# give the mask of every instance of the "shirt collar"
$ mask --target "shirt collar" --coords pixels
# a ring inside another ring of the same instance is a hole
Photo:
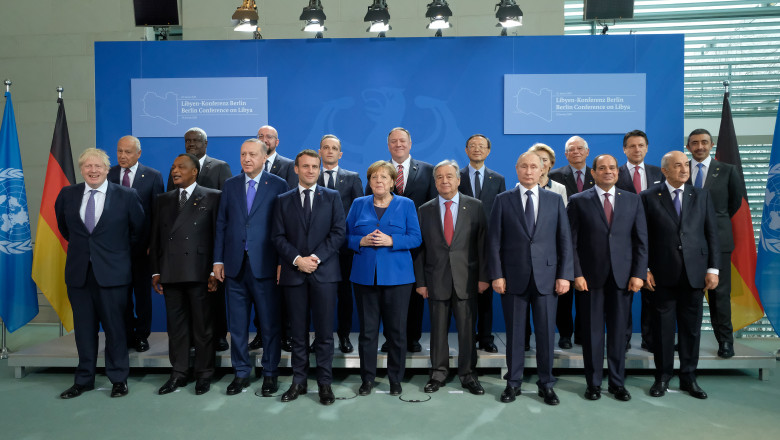
[[[520,183],[518,183],[517,186],[521,194],[525,195],[525,193],[529,190]],[[538,184],[531,188],[532,193],[538,198],[539,192],[539,186]]]
[[[268,166],[273,166],[274,163],[277,156],[278,155],[276,151],[274,151],[274,153],[272,155],[268,156],[266,160],[268,161],[270,165]]]
[[[594,186],[598,195],[599,199],[603,198],[604,193],[609,193],[612,198],[612,200],[614,200],[615,194],[615,186],[613,185],[610,189],[609,191],[605,191],[598,186],[596,186],[598,185]]]
[[[136,174],[139,164],[138,160],[134,165],[128,168],[135,177],[135,175]]]
[[[203,166],[204,164],[207,157],[207,156],[205,153],[199,160],[201,172],[203,168]]]
[[[189,197],[190,196],[191,196],[197,184],[198,183],[194,182],[189,186],[185,188],[179,190],[181,194],[181,190],[186,191]]]
[[[583,181],[584,181],[586,173],[586,170],[587,166],[585,166],[581,169],[578,169],[573,166],[570,163],[569,166],[570,167],[575,178],[575,180],[577,176],[576,172],[579,171],[583,172],[582,173]]]
[[[308,189],[312,190],[312,195],[316,190],[317,185],[315,183],[311,188],[307,188],[303,186],[299,183],[298,186],[298,191],[299,195],[303,193],[304,190]]]
[[[460,204],[459,203],[459,192],[455,192],[457,193],[452,197],[451,201],[456,205]],[[443,205],[444,203],[448,201],[449,200],[445,199],[440,195],[438,197],[440,205]]]
[[[670,193],[673,194],[676,189],[680,189],[684,191],[684,184],[679,187],[681,188],[676,188],[671,185],[668,181],[664,181],[665,184]]]
[[[469,175],[472,176],[474,175],[476,171],[479,171],[481,176],[484,176],[485,167],[484,163],[483,166],[479,169],[477,169],[473,167],[471,163],[469,163]]]
[[[394,167],[397,169],[398,165],[403,165],[404,169],[404,170],[408,170],[410,166],[411,156],[411,154],[404,162],[400,163],[397,162],[393,159],[391,159],[391,161]]]
[[[88,194],[91,190],[95,189],[99,192],[106,194],[107,192],[108,183],[107,179],[97,188],[93,188],[91,187],[85,183],[85,189],[84,194]]]
[[[330,169],[325,169],[323,166],[322,172],[324,173],[328,173],[326,172],[332,171],[334,172],[334,176],[338,173],[339,167],[337,164],[334,168]]]
[[[702,163],[708,170],[712,159],[711,156],[707,156],[703,161],[699,162],[694,159],[692,159],[692,167],[690,168],[697,168],[697,163]]]
[[[645,165],[643,160],[640,164],[636,165],[633,164],[629,162],[627,163],[627,167],[629,171],[633,171],[635,167],[639,166],[638,167],[643,171],[645,170]]]
[[[247,174],[244,173],[245,179],[245,186],[250,180],[254,180],[256,182],[256,186],[258,185],[261,177],[264,171],[263,172],[262,167],[260,171],[258,174],[254,179],[250,178]]]

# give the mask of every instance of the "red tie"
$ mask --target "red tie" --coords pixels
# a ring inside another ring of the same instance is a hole
[[[395,183],[396,190],[396,194],[401,195],[403,195],[404,189],[404,177],[403,166],[399,164],[397,167],[398,168],[397,177]]]
[[[635,167],[633,178],[633,183],[635,190],[637,194],[641,193],[641,177],[639,172],[639,168],[640,167],[636,166]]]
[[[610,193],[604,193],[604,212],[609,226],[611,226],[613,214],[613,207],[609,200]]]
[[[445,203],[444,226],[444,236],[446,241],[448,245],[451,245],[454,233],[453,216],[450,208],[453,203],[452,201],[446,201]]]

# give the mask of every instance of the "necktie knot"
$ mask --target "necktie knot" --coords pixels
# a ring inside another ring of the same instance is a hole
[[[124,174],[122,180],[122,186],[129,187],[130,187],[130,182],[129,178],[130,170],[129,168],[125,168],[124,170]]]
[[[451,245],[454,234],[454,221],[452,213],[451,208],[453,201],[445,201],[444,226],[444,233],[445,239],[448,245]]]
[[[703,186],[703,181],[704,177],[703,168],[704,167],[703,163],[698,163],[697,166],[698,170],[694,184],[694,186],[698,188],[702,188]]]
[[[334,172],[334,170],[329,170],[325,172],[328,176],[328,181],[326,187],[330,189],[335,189]]]
[[[264,171],[268,172],[270,169],[270,160],[266,160],[265,163],[264,167]]]

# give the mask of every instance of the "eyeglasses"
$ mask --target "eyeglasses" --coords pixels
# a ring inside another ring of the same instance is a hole
[[[267,139],[270,140],[275,139],[278,137],[271,135],[258,135],[257,138],[261,140]]]

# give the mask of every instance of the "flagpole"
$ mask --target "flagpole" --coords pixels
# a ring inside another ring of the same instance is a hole
[[[2,330],[0,355],[0,359],[7,359],[9,352],[6,343],[6,336],[7,332],[4,320],[2,323]],[[4,83],[6,90],[6,92],[10,92],[10,86],[12,85],[12,81],[9,79],[4,79]]]
[[[10,92],[10,87],[12,83],[10,79],[6,79],[5,78],[4,83],[6,87],[6,92]]]
[[[56,89],[56,90],[58,94],[58,99],[60,100],[62,99],[63,87],[59,85]],[[64,326],[61,320],[59,327],[59,335],[61,338],[64,334]]]

